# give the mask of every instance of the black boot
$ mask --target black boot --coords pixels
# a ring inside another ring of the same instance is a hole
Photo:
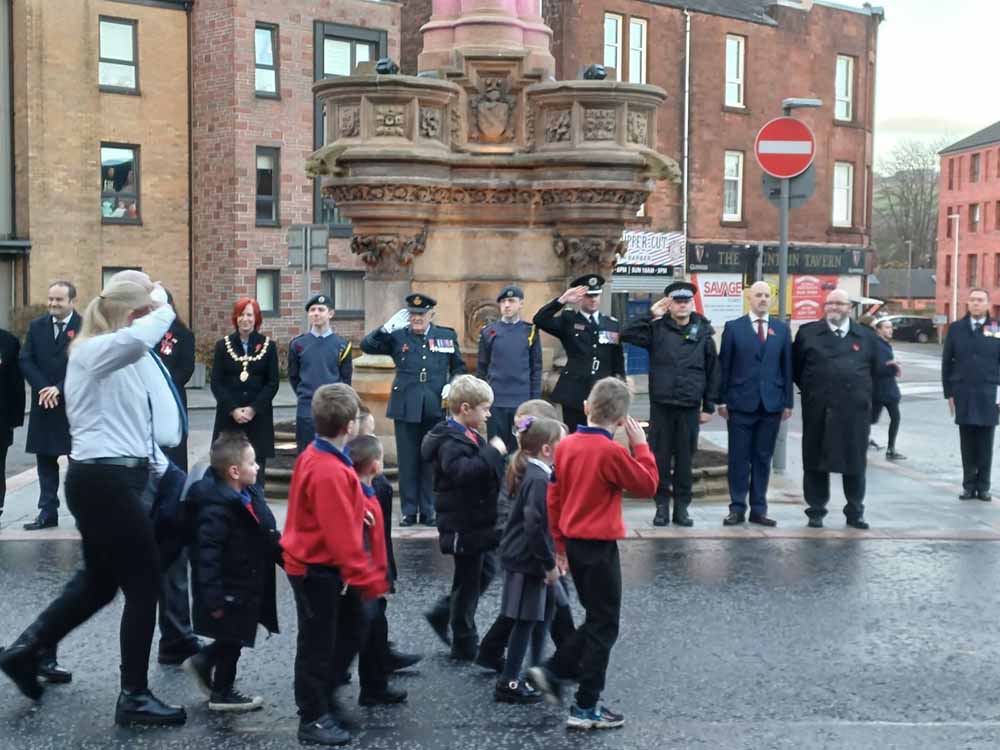
[[[42,647],[37,638],[39,624],[35,623],[25,630],[18,639],[0,654],[0,668],[15,684],[23,694],[33,700],[39,700],[45,687],[38,681],[38,674]]]
[[[670,513],[669,504],[665,503],[663,504],[657,504],[656,512],[653,521],[653,526],[667,526],[670,521]]]
[[[186,712],[184,707],[169,705],[155,697],[148,689],[134,690],[122,689],[117,703],[115,719],[116,724],[121,725],[139,724],[144,725],[180,725],[186,722]]]
[[[39,663],[38,676],[47,682],[57,684],[64,684],[72,681],[72,672],[63,668],[58,664],[57,657],[56,647],[41,649],[39,655]]]

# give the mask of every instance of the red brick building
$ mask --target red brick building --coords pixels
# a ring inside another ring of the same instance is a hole
[[[400,3],[370,0],[199,0],[192,5],[192,216],[194,256],[194,324],[200,342],[209,347],[215,337],[231,329],[230,314],[236,298],[246,295],[257,297],[265,313],[264,331],[284,344],[305,326],[304,301],[319,290],[333,296],[338,313],[335,327],[344,335],[357,339],[363,326],[363,266],[349,251],[350,229],[331,206],[322,202],[316,185],[305,174],[305,159],[322,144],[322,115],[311,92],[314,81],[326,75],[350,75],[359,65],[386,56],[399,58]],[[289,229],[294,225],[326,225],[330,234],[326,267],[306,272],[301,262],[289,263]]]
[[[993,316],[1000,314],[1000,121],[959,141],[940,152],[936,311],[951,320],[965,315],[965,303],[970,287],[982,287],[991,291]],[[956,244],[958,248],[958,272],[956,277],[954,266]],[[956,286],[958,303],[954,305]]]

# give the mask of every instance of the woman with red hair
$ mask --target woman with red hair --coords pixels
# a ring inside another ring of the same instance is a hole
[[[254,298],[240,298],[235,305],[231,316],[235,331],[216,343],[211,378],[211,389],[216,400],[216,414],[212,440],[216,439],[221,432],[239,431],[244,432],[254,448],[259,469],[257,483],[264,490],[266,459],[275,456],[272,402],[280,385],[276,342],[258,332],[263,319],[259,305]]]

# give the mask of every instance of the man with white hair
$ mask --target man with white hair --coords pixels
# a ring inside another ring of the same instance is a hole
[[[824,319],[803,325],[796,335],[793,347],[794,382],[800,387],[803,427],[802,451],[804,475],[804,489],[809,527],[822,528],[829,497],[829,473],[842,473],[843,489],[847,502],[844,511],[848,525],[860,529],[869,529],[864,517],[865,474],[874,381],[878,366],[877,346],[873,332],[850,318],[850,300],[845,290],[835,289],[825,298]]]

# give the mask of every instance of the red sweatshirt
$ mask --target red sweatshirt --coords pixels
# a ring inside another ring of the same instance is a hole
[[[344,582],[361,590],[365,598],[375,598],[385,593],[388,587],[384,568],[380,569],[364,548],[362,534],[365,499],[360,483],[348,458],[331,445],[321,450],[314,442],[299,456],[294,467],[284,531],[281,542],[284,552],[285,568],[288,575],[304,575],[307,565],[318,565],[337,568]]]
[[[565,555],[565,539],[616,540],[625,537],[625,527],[622,515],[622,490],[643,497],[653,497],[658,486],[658,469],[648,445],[635,446],[635,458],[631,456],[628,450],[614,441],[609,433],[602,429],[580,427],[577,432],[564,438],[556,448],[554,479],[549,485],[547,499],[550,529],[558,552]]]
[[[365,510],[371,512],[375,520],[373,527],[363,526],[363,536],[372,559],[375,564],[379,569],[382,575],[388,577],[388,557],[386,539],[384,531],[384,518],[381,506],[371,487],[366,489],[363,484],[363,490],[365,494]],[[368,494],[369,488],[372,494]]]

